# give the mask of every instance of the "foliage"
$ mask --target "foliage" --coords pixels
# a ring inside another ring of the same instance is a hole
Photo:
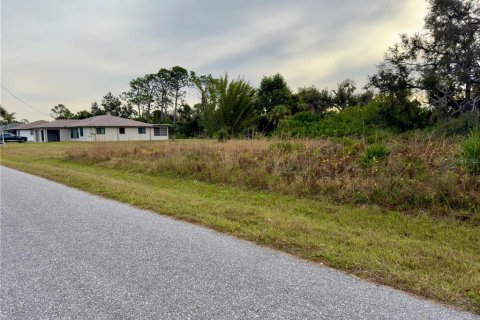
[[[340,109],[344,109],[346,107],[353,106],[357,104],[356,97],[354,93],[356,89],[356,85],[354,81],[350,79],[347,79],[337,84],[337,90],[334,90],[335,95],[333,99],[336,107]]]
[[[56,120],[65,119],[72,119],[74,118],[74,114],[65,106],[63,104],[59,104],[55,106],[51,109],[51,113],[52,112],[50,115]]]
[[[378,143],[368,146],[365,151],[361,157],[361,163],[366,166],[370,166],[377,161],[387,157],[390,153],[390,152],[387,147],[383,144]]]
[[[114,116],[125,118],[131,118],[136,113],[130,104],[123,105],[119,97],[115,96],[109,91],[103,98],[101,104],[105,113]]]
[[[225,128],[231,135],[242,134],[247,130],[255,125],[255,121],[257,117],[255,110],[255,89],[248,83],[241,79],[233,80],[229,81],[227,75],[218,79],[212,81],[209,86],[209,90],[210,94],[206,111],[203,117],[202,123],[206,131],[210,136],[214,136],[219,130]]]
[[[480,111],[472,111],[470,112],[466,112],[457,118],[447,119],[441,119],[434,127],[437,133],[441,135],[445,135],[449,136],[454,135],[467,135],[471,130],[480,130]]]
[[[425,128],[430,123],[431,111],[421,107],[419,102],[410,98],[410,93],[406,92],[406,95],[382,93],[376,97],[375,101],[379,106],[379,114],[386,125],[402,131]]]
[[[399,92],[402,96],[408,91],[414,89],[424,93],[428,99],[429,104],[447,118],[480,108],[480,66],[478,62],[480,58],[480,5],[478,1],[472,0],[430,0],[429,12],[427,16],[424,31],[413,36],[402,35],[401,42],[390,48],[383,63],[379,67],[378,73],[369,78],[369,84],[383,92],[387,92],[396,96]]]
[[[274,75],[269,77],[266,76],[262,78],[260,86],[257,94],[256,109],[259,114],[269,114],[276,106],[281,105],[288,105],[292,94],[284,78],[281,74],[278,73]]]
[[[0,105],[0,124],[10,124],[15,122],[15,114],[17,113],[9,113],[4,107]]]
[[[283,137],[300,137],[305,138],[328,137],[359,136],[369,136],[377,134],[380,131],[386,130],[385,125],[381,119],[379,105],[376,103],[372,103],[367,106],[350,107],[341,111],[331,111],[321,115],[310,112],[301,112],[280,121],[276,134]]]
[[[462,154],[463,160],[467,169],[472,175],[476,175],[480,173],[480,131],[472,131],[469,137],[463,142],[462,146],[463,152]]]
[[[313,86],[310,87],[298,88],[298,94],[299,102],[305,105],[307,109],[313,112],[321,113],[334,106],[334,99],[326,88],[320,91]]]
[[[222,129],[218,131],[216,135],[219,142],[223,142],[229,139],[229,135],[228,131],[224,128],[222,128]]]
[[[179,66],[174,66],[169,73],[169,81],[171,86],[173,99],[174,99],[174,106],[173,123],[176,124],[177,114],[177,108],[179,99],[183,97],[185,94],[184,88],[191,85],[191,81],[187,70]]]

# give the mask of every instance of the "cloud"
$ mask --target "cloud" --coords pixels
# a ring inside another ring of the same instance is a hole
[[[354,1],[299,0],[294,2],[285,0],[244,1],[192,0],[165,1],[145,0],[136,1],[52,0],[37,1],[17,0],[3,0],[2,5],[2,83],[26,101],[47,113],[56,104],[63,103],[74,111],[89,108],[91,102],[100,99],[108,91],[119,93],[128,89],[128,82],[133,78],[166,67],[181,65],[200,74],[220,75],[228,72],[231,77],[242,76],[257,86],[263,76],[281,72],[292,88],[311,85],[331,87],[348,76],[361,85],[382,58],[387,47],[398,39],[398,34],[420,29],[426,12],[426,4],[417,0],[376,0]],[[18,113],[19,118],[39,119],[45,116],[31,111],[2,90],[2,105]]]

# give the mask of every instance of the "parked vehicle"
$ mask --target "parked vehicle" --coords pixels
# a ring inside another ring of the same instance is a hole
[[[27,137],[23,137],[19,136],[9,133],[3,133],[5,134],[0,134],[0,144],[2,141],[9,142],[15,142],[15,141],[19,143],[27,142]]]

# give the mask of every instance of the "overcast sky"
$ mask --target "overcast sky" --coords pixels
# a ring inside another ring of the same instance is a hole
[[[242,77],[256,87],[263,76],[280,72],[294,91],[300,86],[334,87],[336,83],[348,77],[363,85],[368,75],[373,73],[388,46],[397,41],[400,33],[411,33],[421,29],[427,6],[423,0],[240,0],[67,0],[1,0],[1,84],[20,98],[47,115],[57,103],[63,103],[73,111],[89,109],[92,101],[100,101],[102,96],[109,91],[116,94],[126,91],[130,80],[146,73],[156,72],[162,67],[182,66],[199,74],[223,75],[226,71],[232,77]],[[1,104],[11,112],[17,112],[17,118],[31,121],[50,118],[26,106],[1,89]],[[196,99],[192,92],[187,99]]]

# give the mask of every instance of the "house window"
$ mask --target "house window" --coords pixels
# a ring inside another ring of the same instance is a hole
[[[138,128],[138,133],[141,134],[146,134],[146,128]]]
[[[83,137],[83,128],[79,128],[80,132],[80,136]]]
[[[78,139],[79,137],[79,129],[77,128],[71,128],[70,131],[72,140],[73,139]]]
[[[154,136],[168,136],[168,131],[167,127],[154,127]]]
[[[96,128],[96,134],[101,135],[105,135],[105,128]]]
[[[30,135],[34,135],[34,130],[30,130]]]
[[[125,128],[119,128],[119,134],[125,134]]]

